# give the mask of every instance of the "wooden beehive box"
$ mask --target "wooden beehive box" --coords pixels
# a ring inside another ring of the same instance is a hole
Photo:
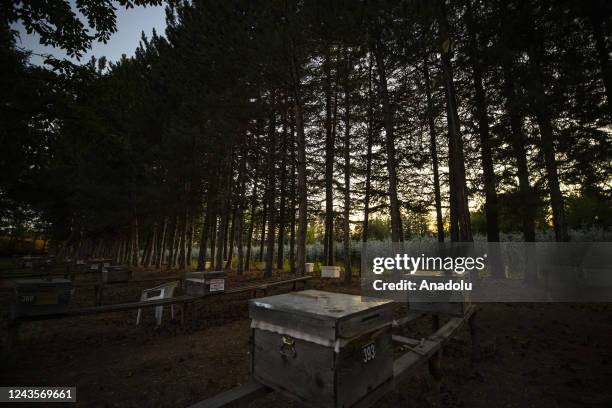
[[[102,258],[101,258],[90,259],[87,265],[87,270],[92,271],[101,271],[105,268],[107,268],[111,266],[112,259]]]
[[[250,316],[252,320],[252,364],[254,379],[308,406],[319,407],[350,407],[361,401],[369,394],[391,383],[393,372],[393,352],[391,340],[392,301],[369,298],[367,302],[360,296],[325,292],[315,289],[250,300]]]
[[[22,260],[22,267],[31,269],[38,272],[48,272],[51,268],[53,259],[46,257],[24,257]]]
[[[211,271],[209,272],[191,272],[186,274],[184,284],[185,293],[191,296],[203,296],[217,293],[221,293],[225,291],[225,287],[226,273],[222,271]]]
[[[109,266],[103,267],[102,272],[102,281],[105,283],[109,283],[128,282],[132,277],[132,272],[128,267],[118,265],[114,266]]]
[[[84,261],[73,265],[72,270],[82,274],[97,273],[101,271],[102,267],[101,263],[95,262],[84,262]]]
[[[324,278],[340,278],[340,267],[336,266],[321,266],[321,277]]]
[[[51,313],[59,313],[68,309],[72,295],[73,287],[72,283],[69,279],[54,278],[52,279],[23,279],[15,281],[15,296],[13,304],[13,312],[15,316],[27,316]]]
[[[408,297],[409,307],[411,310],[455,316],[459,317],[464,315],[470,306],[470,292],[458,290],[450,292],[446,291],[408,291]],[[418,288],[424,278],[429,283],[445,283],[449,281],[458,282],[461,280],[469,281],[469,277],[456,274],[449,274],[442,271],[418,271],[412,275],[411,274],[408,280],[416,282]]]

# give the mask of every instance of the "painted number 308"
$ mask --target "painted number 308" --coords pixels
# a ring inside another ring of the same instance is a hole
[[[376,355],[376,352],[374,343],[372,343],[367,345],[362,348],[363,358],[363,362],[366,363],[374,359]]]

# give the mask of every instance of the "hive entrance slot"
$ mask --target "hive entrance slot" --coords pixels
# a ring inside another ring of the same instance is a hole
[[[375,319],[379,317],[379,314],[372,314],[374,315],[367,316],[362,318],[361,321],[362,322],[364,322],[370,320]]]

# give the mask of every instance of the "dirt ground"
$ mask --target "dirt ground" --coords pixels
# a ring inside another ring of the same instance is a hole
[[[183,327],[177,322],[170,321],[169,310],[164,310],[164,321],[161,327],[155,327],[152,309],[144,310],[144,323],[135,326],[136,311],[49,321],[24,323],[21,329],[18,347],[9,355],[2,355],[0,386],[77,386],[77,406],[96,407],[185,407],[249,380],[249,345],[248,294],[206,299],[191,310]],[[377,407],[612,407],[612,306],[603,304],[480,304],[478,319],[483,355],[479,362],[470,362],[470,341],[466,327],[444,347],[442,359],[442,380],[434,381],[424,365],[396,380],[395,389],[378,403]],[[142,285],[116,285],[104,292],[104,304],[138,300]],[[251,403],[251,407],[298,407],[291,400],[274,393]],[[432,329],[430,320],[421,319],[402,329],[401,334],[417,338],[425,336]],[[343,292],[358,293],[358,284],[348,287],[336,282],[315,280],[308,287]],[[84,307],[93,303],[93,292],[85,289],[75,294],[75,301]],[[255,271],[240,279],[246,281],[262,279]],[[6,316],[3,310],[2,337],[6,334]],[[238,284],[237,278],[231,278],[229,285]],[[270,293],[279,293],[289,289],[285,288]]]

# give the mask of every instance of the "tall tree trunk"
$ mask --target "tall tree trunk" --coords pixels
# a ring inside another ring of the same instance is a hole
[[[194,227],[194,219],[193,210],[189,210],[188,227],[187,244],[186,265],[187,269],[192,269],[192,253],[193,249]]]
[[[224,237],[223,244],[223,260],[227,260],[228,258],[229,247],[231,246],[230,239],[230,230],[231,232],[230,226],[232,221],[230,218],[230,214],[234,214],[229,207],[227,207],[224,212],[224,214],[227,218],[225,224],[225,231],[223,237]],[[229,205],[229,200],[226,200],[227,204]]]
[[[175,218],[175,225],[172,244],[172,255],[170,264],[171,268],[176,268],[178,264],[180,244],[181,232],[180,217],[178,214]]]
[[[208,196],[206,206],[200,240],[199,249],[197,270],[205,270],[206,256],[212,221],[215,213],[214,209],[216,200],[216,176],[215,180],[208,190],[207,195]],[[211,250],[211,259],[213,255]]]
[[[244,241],[243,243],[244,235],[243,227],[244,225],[244,204],[245,203],[241,202],[238,207],[236,216],[235,231],[236,242],[237,250],[237,260],[236,271],[238,275],[242,275],[244,271]],[[240,201],[244,201],[244,197],[241,197]]]
[[[232,212],[231,229],[229,235],[227,257],[227,261],[224,269],[231,269],[234,252],[234,247],[236,236],[236,222],[238,214],[239,208],[239,204],[236,205]]]
[[[133,234],[134,252],[132,258],[132,265],[138,267],[139,265],[140,246],[139,239],[139,228],[138,219],[136,216],[134,219]]]
[[[291,55],[293,95],[295,123],[297,138],[297,144],[298,200],[299,211],[298,220],[297,255],[297,272],[301,275],[305,275],[306,251],[307,221],[307,189],[306,166],[306,141],[304,128],[300,84],[300,74],[296,59],[295,45],[291,38]]]
[[[244,271],[244,249],[243,245],[244,231],[244,217],[246,173],[247,170],[246,165],[247,161],[246,154],[247,148],[243,144],[242,155],[238,178],[238,184],[239,188],[236,213],[234,225],[234,234],[236,238],[237,254],[238,257],[236,270],[238,275],[242,275]]]
[[[345,275],[345,283],[351,283],[352,279],[352,271],[350,253],[350,207],[351,203],[350,196],[351,187],[350,182],[351,177],[350,146],[350,95],[351,90],[350,85],[351,61],[347,52],[345,49],[346,68],[347,70],[345,80],[345,110],[344,161],[344,197],[343,232],[343,252]]]
[[[128,265],[130,264],[129,259],[129,252],[131,240],[130,237],[131,233],[130,235],[129,229],[124,235],[125,235],[123,242],[122,254],[121,263],[127,264]],[[77,258],[79,259],[83,259],[81,254],[77,251]]]
[[[115,257],[114,257],[117,263],[122,263],[122,257],[123,239],[122,235],[117,236],[117,241],[115,251]],[[66,257],[70,254],[66,253]]]
[[[268,190],[269,186],[266,186],[265,194],[263,201],[263,207],[261,216],[262,218],[261,225],[260,248],[259,247],[258,261],[263,263],[264,255],[264,248],[266,240],[265,241],[266,233],[266,228],[268,213],[267,207],[268,203],[267,202],[267,198],[269,193]]]
[[[223,175],[221,179],[221,186],[220,191],[221,193],[219,201],[222,209],[220,216],[220,223],[218,227],[216,242],[217,246],[215,265],[215,270],[223,270],[223,260],[226,249],[225,250],[227,230],[229,221],[231,185],[233,178],[233,164],[231,161],[223,166]],[[231,160],[232,154],[230,151],[228,156]]]
[[[146,260],[145,261],[146,266],[144,267],[149,268],[154,264],[154,260],[156,259],[157,255],[157,251],[158,229],[158,224],[156,221],[153,227],[153,229],[152,238],[150,244],[148,256]]]
[[[217,226],[219,218],[216,210],[213,214],[210,235],[211,233],[211,237],[210,256],[211,257],[209,269],[213,271],[215,270],[215,261],[217,242]]]
[[[280,147],[281,160],[280,169],[280,201],[278,227],[278,236],[277,265],[277,269],[282,270],[284,267],[284,247],[286,223],[286,195],[287,173],[286,169],[287,163],[287,146],[288,142],[287,115],[288,104],[287,99],[287,94],[285,93],[283,109],[282,124],[282,139]]]
[[[403,234],[400,210],[397,189],[397,168],[395,144],[393,111],[388,90],[386,69],[385,62],[386,51],[381,38],[380,28],[377,21],[375,43],[373,48],[376,61],[379,83],[379,88],[383,107],[385,134],[385,143],[387,158],[387,163],[390,209],[391,217],[391,238],[393,242],[403,242]]]
[[[228,222],[228,211],[225,207],[223,211],[220,218],[220,224],[218,228],[216,241],[217,243],[217,247],[215,261],[215,270],[223,270],[223,257],[224,247],[223,243],[225,240],[226,230],[226,226]],[[222,202],[226,202],[225,196]]]
[[[508,11],[504,2],[500,2],[500,6],[499,15],[502,22],[502,39],[504,50],[501,60],[503,79],[503,85],[502,89],[505,100],[505,110],[508,116],[511,134],[511,144],[517,167],[517,175],[519,183],[519,193],[521,197],[521,212],[523,236],[525,242],[531,242],[535,241],[535,215],[534,211],[536,204],[533,190],[530,184],[526,150],[527,140],[524,130],[523,123],[523,116],[521,112],[521,102],[519,101],[514,81],[515,74],[513,68],[514,53],[510,48],[510,37],[512,27],[507,23],[506,18]]]
[[[173,217],[172,230],[172,234],[170,234],[168,242],[168,249],[167,264],[169,270],[173,267],[174,259],[174,250],[175,242],[177,234],[177,228],[176,217]]]
[[[166,216],[164,216],[163,221],[161,235],[158,246],[157,254],[156,263],[155,265],[156,269],[161,269],[163,264],[165,263],[165,252],[166,240],[167,232],[168,220]]]
[[[200,235],[200,250],[198,254],[198,270],[203,271],[206,267],[206,252],[208,244],[208,235],[210,232],[210,220],[212,213],[210,208],[212,200],[210,197],[210,192],[208,192],[209,197],[206,204],[206,210],[204,213],[204,221],[202,224],[202,231]]]
[[[145,262],[146,259],[148,254],[148,249],[152,238],[152,234],[150,231],[146,236],[145,240],[144,241],[143,253],[140,257],[140,264],[144,267],[146,267]],[[94,252],[94,257],[99,257],[97,250],[97,248]]]
[[[444,242],[445,236],[442,211],[442,207],[439,172],[439,162],[437,150],[437,145],[435,124],[434,109],[431,92],[430,83],[429,64],[427,51],[425,49],[424,56],[424,64],[423,68],[426,95],[427,111],[427,115],[430,137],[430,150],[432,161],[432,165],[434,188],[434,201],[436,216],[436,226],[438,242]]]
[[[298,57],[299,51],[296,47],[296,43],[292,31],[289,31],[288,40],[288,54],[290,57],[290,69],[291,85],[293,97],[295,126],[297,137],[296,143],[297,147],[298,197],[299,214],[298,218],[297,257],[297,272],[301,275],[305,275],[306,251],[307,223],[307,188],[306,165],[306,143],[303,119],[303,109],[301,95],[301,67],[298,61]],[[297,0],[286,3],[286,12],[288,23],[288,27],[294,27],[298,25],[293,23],[295,22],[297,9]]]
[[[541,68],[542,54],[542,39],[533,25],[536,23],[532,20],[530,26],[530,39],[529,46],[527,51],[529,56],[529,67],[531,83],[527,85],[531,98],[532,107],[534,111],[540,132],[541,142],[547,174],[547,180],[553,216],[553,225],[555,233],[556,241],[568,241],[569,239],[565,218],[564,203],[563,196],[560,189],[557,165],[555,155],[554,139],[551,115],[548,106],[549,102],[544,87],[544,81]]]
[[[522,222],[522,227],[525,244],[525,263],[526,267],[524,281],[529,285],[533,286],[537,281],[537,271],[531,266],[535,257],[533,244],[529,244],[535,241],[535,210],[537,205],[534,193],[529,180],[529,172],[526,153],[527,141],[523,125],[523,114],[521,110],[522,103],[519,99],[515,88],[513,67],[516,52],[511,47],[513,31],[513,26],[507,21],[508,12],[506,2],[499,2],[499,18],[501,22],[503,52],[501,58],[503,81],[502,91],[505,99],[505,110],[508,116],[511,134],[511,144],[517,167],[517,175],[519,183],[519,192],[521,199],[521,206],[520,210]]]
[[[147,245],[145,250],[143,254],[143,258],[142,263],[144,268],[149,268],[151,264],[151,260],[155,249],[155,244],[157,237],[157,224],[154,225],[147,241]]]
[[[474,87],[475,93],[476,115],[480,137],[482,166],[485,195],[485,213],[487,229],[487,238],[489,242],[499,242],[498,210],[496,188],[495,190],[496,182],[492,156],[488,115],[486,97],[482,77],[482,69],[483,61],[479,58],[480,54],[473,16],[472,0],[468,0],[467,9],[465,14],[468,30],[469,44],[468,49]]]
[[[269,122],[268,139],[269,144],[268,153],[268,189],[267,193],[268,217],[268,228],[267,245],[266,260],[264,277],[272,277],[274,257],[275,220],[276,173],[275,171],[276,149],[276,128],[275,97],[274,92],[271,96],[271,108],[272,110]]]
[[[324,265],[333,265],[334,261],[333,256],[334,255],[333,246],[334,239],[333,232],[333,170],[335,147],[335,134],[332,123],[332,88],[331,67],[332,63],[330,55],[331,51],[328,46],[326,50],[325,60],[323,64],[324,72],[325,104],[325,210],[324,233]]]
[[[291,172],[290,203],[290,228],[289,251],[289,260],[290,272],[295,275],[296,271],[295,258],[296,224],[296,165],[295,150],[296,146],[295,139],[295,120],[294,115],[291,115],[290,133],[291,135],[290,139],[291,143],[290,150]]]
[[[228,162],[224,168],[224,174],[226,175],[222,180],[222,197],[221,201],[223,210],[221,220],[221,225],[219,225],[219,233],[217,241],[217,247],[218,246],[215,266],[217,270],[224,270],[223,260],[229,256],[229,246],[233,245],[229,238],[231,232],[230,227],[230,216],[234,214],[231,204],[234,181],[234,163],[233,158],[234,150],[233,146],[230,146],[229,150],[226,154],[228,158]],[[230,262],[224,266],[227,268]]]
[[[181,227],[179,241],[179,254],[178,265],[180,270],[185,270],[186,266],[186,249],[187,227],[188,227],[187,222],[188,217],[187,213],[187,209],[185,208],[182,215],[181,220]]]
[[[453,77],[453,72],[450,53],[451,49],[451,43],[446,12],[445,0],[438,0],[438,12],[439,34],[441,49],[441,61],[447,106],[447,117],[449,137],[449,169],[450,191],[451,223],[451,240],[465,242],[473,241],[472,236],[465,175],[465,167],[463,151],[463,142],[461,137],[456,94]]]
[[[372,161],[373,140],[374,130],[374,114],[373,105],[375,102],[372,87],[372,78],[373,56],[371,52],[369,53],[368,76],[367,118],[366,165],[364,201],[364,213],[362,233],[362,239],[363,243],[368,242],[371,189]]]
[[[209,269],[213,272],[215,269],[215,258],[217,246],[217,225],[219,222],[219,218],[216,209],[212,217],[212,223],[210,226],[210,262]]]
[[[252,243],[254,228],[256,220],[257,196],[257,183],[254,179],[253,184],[253,188],[251,201],[250,216],[250,220],[249,227],[247,235],[247,249],[246,256],[244,262],[244,270],[248,271],[250,269],[250,265],[252,253]]]

